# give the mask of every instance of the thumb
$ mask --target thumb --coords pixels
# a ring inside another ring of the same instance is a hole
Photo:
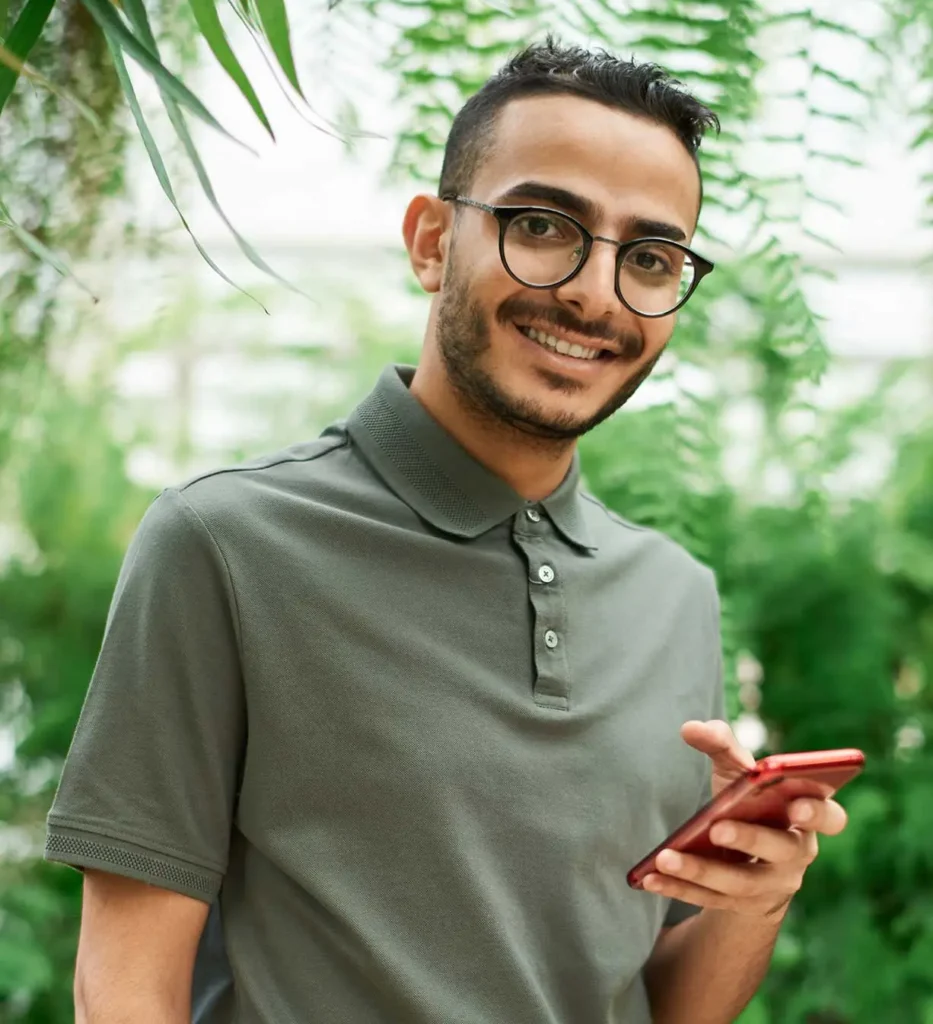
[[[756,762],[754,756],[739,743],[728,724],[720,720],[713,720],[706,722],[692,720],[684,724],[681,729],[681,736],[688,745],[710,757],[715,770],[723,774],[734,775],[754,767]]]

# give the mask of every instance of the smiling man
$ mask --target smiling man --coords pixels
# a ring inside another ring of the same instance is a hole
[[[575,442],[629,399],[670,342],[677,312],[713,267],[690,248],[702,197],[695,151],[714,116],[657,68],[547,43],[519,54],[463,107],[450,132],[439,195],[415,197],[404,216],[404,238],[415,274],[432,301],[419,366],[388,366],[367,399],[317,440],[165,490],[147,512],[121,570],[98,664],[50,816],[46,856],[86,871],[75,993],[78,1023],[325,1024],[725,1024],[736,1017],[764,975],[782,916],[816,851],[816,834],[840,832],[846,817],[835,802],[798,801],[790,830],[724,823],[713,839],[758,859],[745,865],[664,854],[642,893],[627,888],[626,870],[753,761],[722,720],[718,605],[713,575],[665,537],[622,520],[581,490]]]

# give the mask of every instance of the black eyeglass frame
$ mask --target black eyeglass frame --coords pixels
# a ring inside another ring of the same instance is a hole
[[[681,243],[662,237],[643,237],[624,242],[607,237],[594,235],[574,217],[560,210],[534,205],[520,206],[508,205],[494,206],[460,195],[449,193],[440,197],[442,201],[464,204],[484,211],[495,217],[499,225],[499,254],[504,269],[516,282],[526,287],[543,290],[549,290],[566,284],[581,272],[586,263],[595,241],[601,241],[617,247],[615,275],[615,292],[621,303],[635,315],[650,319],[657,319],[669,316],[681,309],[692,296],[702,279],[714,270],[716,265]],[[505,253],[505,237],[508,226],[514,218],[525,213],[557,214],[573,224],[579,231],[583,240],[583,253],[577,265],[562,280],[546,285],[532,284],[517,276],[509,266]],[[695,268],[694,278],[686,294],[674,307],[663,313],[645,313],[633,307],[623,296],[620,284],[623,260],[628,252],[644,243],[662,243],[679,249],[689,257]]]

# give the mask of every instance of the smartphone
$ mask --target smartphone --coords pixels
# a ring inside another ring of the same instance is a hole
[[[789,828],[788,805],[796,799],[809,797],[828,798],[861,772],[864,765],[864,753],[856,748],[773,755],[763,758],[706,805],[628,872],[627,881],[632,888],[641,889],[645,877],[656,870],[655,859],[662,850],[669,849],[731,862],[742,862],[750,859],[747,854],[718,846],[711,841],[709,834],[714,823],[721,820],[746,821],[784,829]]]

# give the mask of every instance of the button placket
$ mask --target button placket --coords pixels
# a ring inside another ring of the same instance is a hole
[[[513,520],[513,538],[527,562],[527,577],[528,597],[534,611],[531,642],[535,665],[534,703],[542,707],[558,710],[569,710],[569,670],[566,647],[566,616],[560,574],[554,563],[561,557],[570,557],[570,553],[564,551],[551,524],[536,508],[529,507]]]

